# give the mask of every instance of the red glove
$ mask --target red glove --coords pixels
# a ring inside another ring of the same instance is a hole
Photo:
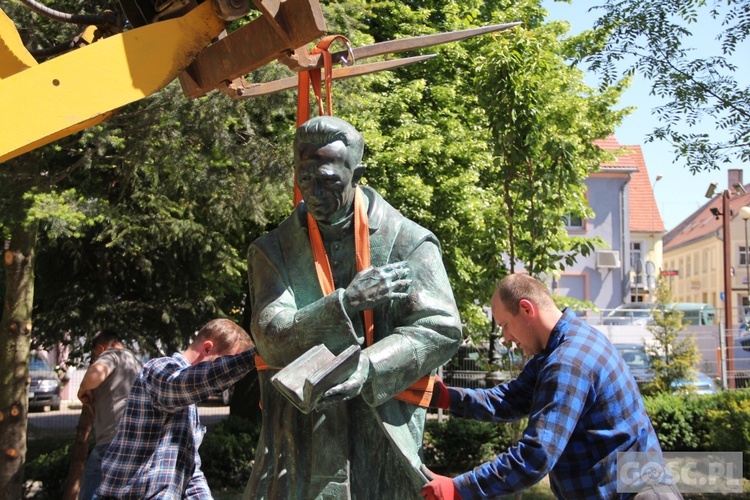
[[[429,406],[432,408],[438,408],[448,410],[450,407],[450,397],[447,385],[445,385],[440,377],[436,375],[433,387],[433,392]]]
[[[430,482],[420,491],[420,495],[427,500],[461,500],[462,498],[455,485],[452,478],[434,474],[434,479]]]

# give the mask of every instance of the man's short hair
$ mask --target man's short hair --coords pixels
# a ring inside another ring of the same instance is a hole
[[[236,347],[241,351],[249,349],[254,345],[248,333],[241,327],[234,322],[228,319],[214,319],[203,326],[198,333],[195,342],[210,340],[214,343],[215,351],[220,354],[232,352]]]
[[[556,306],[546,285],[528,274],[522,273],[517,274],[511,274],[505,277],[499,282],[495,292],[502,303],[509,313],[514,316],[518,315],[520,311],[520,300],[525,299],[530,300],[542,309],[547,309]]]
[[[98,346],[102,346],[106,348],[112,347],[114,344],[121,343],[121,339],[118,333],[114,330],[110,328],[105,328],[99,332],[95,335],[91,342],[91,348],[92,350]]]
[[[337,141],[342,141],[347,148],[347,158],[345,163],[348,169],[352,170],[360,164],[363,156],[364,146],[364,141],[363,137],[356,128],[346,121],[336,117],[326,116],[319,116],[311,119],[300,126],[297,130],[294,143],[294,158],[296,167],[300,164],[300,156],[303,150],[311,146],[317,149]]]

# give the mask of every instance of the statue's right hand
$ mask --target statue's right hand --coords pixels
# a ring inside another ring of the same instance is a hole
[[[395,299],[408,297],[407,289],[411,283],[410,275],[411,271],[407,263],[402,261],[378,267],[370,267],[359,272],[346,289],[344,295],[345,305],[348,311],[355,312],[370,309],[384,302]]]

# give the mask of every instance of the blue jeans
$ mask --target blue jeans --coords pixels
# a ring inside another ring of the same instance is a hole
[[[101,466],[103,457],[109,447],[109,443],[105,443],[101,445],[97,444],[90,453],[84,469],[81,486],[78,498],[80,500],[91,500],[100,484],[102,479],[102,471]]]

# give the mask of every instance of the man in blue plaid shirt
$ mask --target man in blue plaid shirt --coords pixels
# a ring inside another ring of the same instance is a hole
[[[506,276],[499,284],[492,300],[493,315],[507,342],[514,342],[525,354],[533,356],[516,379],[487,390],[449,388],[437,381],[431,406],[449,409],[454,415],[486,421],[514,421],[528,416],[528,425],[517,443],[495,459],[453,479],[437,475],[421,492],[426,499],[457,499],[492,498],[528,488],[549,475],[552,490],[558,498],[584,499],[599,498],[631,498],[633,494],[617,494],[617,452],[649,452],[661,457],[661,448],[634,380],[621,356],[604,335],[576,317],[570,310],[560,311],[555,305],[545,285],[525,273]],[[661,488],[638,494],[638,498],[682,498],[673,486],[666,486],[667,493],[657,493]]]
[[[115,438],[105,454],[102,464],[103,478],[95,498],[138,499],[177,499],[182,498],[211,499],[212,495],[200,468],[201,462],[198,451],[206,429],[200,424],[196,403],[218,394],[245,376],[255,365],[254,358],[255,348],[248,334],[231,320],[219,319],[207,323],[190,346],[182,354],[176,353],[171,357],[153,359],[145,364],[132,386],[126,407]]]

